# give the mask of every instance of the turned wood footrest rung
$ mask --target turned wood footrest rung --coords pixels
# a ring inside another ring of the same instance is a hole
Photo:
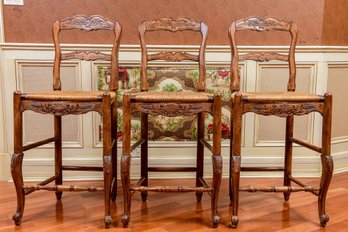
[[[104,188],[101,188],[93,186],[82,187],[73,185],[67,186],[60,185],[48,186],[35,185],[33,186],[25,186],[21,187],[23,188],[25,192],[31,192],[39,190],[56,191],[69,191],[73,192],[84,191],[93,192],[100,191],[104,191]]]
[[[148,167],[148,171],[151,172],[196,172],[197,170],[197,168],[195,167]]]
[[[64,165],[63,167],[62,165],[62,170],[68,171],[66,170],[73,171],[103,171],[103,167],[99,167],[87,166],[72,166]]]
[[[283,167],[241,167],[241,171],[283,171],[286,169]]]
[[[129,188],[131,189],[129,190],[133,191],[148,192],[146,191],[163,192],[209,192],[213,191],[213,189],[209,187],[210,188],[202,187],[197,187],[179,186],[155,186],[151,187],[139,186],[134,186]]]
[[[316,195],[316,192],[320,190],[318,188],[314,188],[310,186],[302,187],[283,186],[278,187],[274,186],[264,187],[259,187],[249,186],[247,187],[243,187],[239,188],[239,191],[256,192],[297,192],[301,191],[310,192]]]
[[[41,182],[37,183],[37,186],[44,186],[50,183],[56,179],[56,176],[51,176],[53,177],[48,178],[45,180]],[[32,188],[28,189],[30,188],[24,188],[24,192],[26,196],[27,195],[35,191],[36,191],[36,190]]]

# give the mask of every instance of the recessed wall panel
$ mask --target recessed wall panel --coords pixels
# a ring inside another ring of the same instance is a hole
[[[52,64],[42,63],[19,63],[19,77],[20,89],[24,92],[48,91],[52,90],[53,76],[53,68]],[[45,115],[36,113],[31,111],[25,111],[23,119],[24,127],[24,143],[28,143],[33,142],[47,138],[52,137],[54,134],[53,116],[48,114]],[[74,115],[70,115],[62,117],[63,135],[63,141],[68,142],[77,142],[80,140],[79,135],[79,117]],[[74,90],[79,89],[78,83],[79,81],[77,69],[77,64],[67,64],[62,66],[61,71],[62,90]]]
[[[269,145],[272,143],[275,145],[284,145],[286,119],[273,116],[265,116],[257,115],[256,118],[255,136],[256,140],[256,145]],[[275,64],[269,64],[265,65],[261,64],[258,71],[257,86],[257,91],[262,92],[287,91],[287,87],[289,72],[287,65]],[[313,67],[310,65],[297,65],[296,92],[311,92],[312,87],[314,84],[312,80],[313,72]],[[304,116],[295,116],[294,133],[294,137],[310,141],[310,118],[309,114]]]
[[[340,65],[329,65],[328,72],[328,83],[327,90],[333,94],[333,108],[332,131],[332,137],[335,141],[335,139],[344,139],[344,138],[348,140],[348,125],[347,121],[348,117],[348,109],[347,105],[348,93],[347,89],[348,85],[348,64],[342,64]]]

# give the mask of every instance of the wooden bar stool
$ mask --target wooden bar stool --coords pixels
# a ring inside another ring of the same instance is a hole
[[[121,26],[116,22],[97,15],[88,17],[83,15],[79,15],[61,20],[54,23],[53,28],[53,35],[55,51],[55,55],[53,71],[53,91],[22,93],[18,90],[14,94],[14,153],[12,157],[11,170],[17,194],[17,210],[13,217],[15,224],[20,225],[23,215],[25,200],[25,196],[37,190],[46,190],[55,192],[57,201],[61,199],[62,191],[104,191],[105,211],[105,227],[109,227],[111,223],[110,206],[110,197],[115,201],[117,192],[117,121],[117,100],[116,95],[118,75],[118,50],[120,42],[121,32]],[[92,111],[96,111],[102,115],[103,127],[103,167],[90,167],[70,166],[62,165],[62,116],[84,114]],[[72,60],[70,59],[87,60],[103,60],[110,61],[111,65],[111,78],[109,86],[110,92],[74,91],[61,91],[60,70],[62,60]],[[23,182],[22,166],[24,151],[52,142],[54,143],[55,159],[55,175],[33,186],[25,186]],[[60,32],[64,30],[81,30],[86,32],[98,30],[106,30],[113,34],[113,45],[111,54],[106,54],[96,51],[90,51],[82,50],[66,53],[62,53],[59,38]],[[27,145],[23,145],[23,111],[30,110],[40,114],[47,114],[54,115],[54,136],[50,138]],[[92,186],[87,187],[73,186],[63,186],[62,181],[63,177],[62,170],[79,171],[103,171],[104,175],[104,188]],[[55,180],[55,186],[46,185]]]
[[[221,183],[222,162],[221,155],[221,113],[222,101],[221,96],[205,93],[205,54],[207,30],[207,25],[202,22],[197,22],[188,18],[179,18],[175,19],[167,18],[160,18],[162,19],[151,21],[144,21],[139,27],[142,57],[141,70],[141,92],[137,93],[125,93],[123,100],[123,149],[121,161],[121,176],[124,193],[124,214],[121,219],[124,226],[128,226],[130,218],[131,196],[136,191],[141,191],[142,201],[146,201],[148,191],[167,192],[196,192],[197,200],[200,201],[203,192],[208,192],[211,196],[212,223],[215,228],[219,224],[220,218],[217,213],[217,206],[220,183]],[[161,115],[172,117],[182,115],[198,115],[197,156],[197,167],[148,167],[148,114]],[[148,63],[155,60],[170,61],[182,61],[186,60],[194,62],[198,62],[199,70],[199,79],[197,85],[197,92],[148,92],[148,86],[147,75]],[[145,33],[150,32],[154,33],[156,31],[168,31],[174,33],[184,31],[190,31],[201,35],[201,42],[198,55],[185,52],[169,51],[166,49],[162,52],[149,54],[147,48],[145,40]],[[165,186],[160,186],[148,187],[148,172],[196,172],[196,185],[193,187],[181,186],[177,187]],[[130,186],[130,175],[131,151],[134,149],[141,144],[141,177],[137,184]],[[203,178],[204,145],[212,152],[213,175],[212,186],[210,187]],[[136,111],[141,112],[141,139],[137,142],[131,145],[131,113]],[[204,139],[204,117],[205,113],[209,113],[213,115],[213,146]]]
[[[272,18],[249,17],[232,23],[229,27],[229,34],[231,45],[231,89],[232,93],[231,98],[231,126],[230,175],[230,199],[232,202],[232,227],[237,227],[238,221],[238,211],[239,191],[243,191],[254,192],[258,191],[267,192],[283,192],[285,201],[288,201],[291,192],[304,191],[309,192],[318,197],[318,206],[320,225],[325,226],[329,218],[325,211],[325,199],[332,176],[333,170],[333,161],[330,155],[332,104],[332,96],[329,92],[322,96],[308,93],[303,93],[295,92],[296,65],[295,62],[295,49],[298,33],[296,24]],[[285,146],[285,162],[283,167],[241,167],[241,141],[242,115],[249,112],[267,116],[271,115],[286,118]],[[289,67],[289,78],[287,92],[274,92],[254,93],[240,92],[240,78],[238,72],[238,61],[252,60],[260,62],[275,60],[287,62]],[[245,54],[239,54],[236,39],[236,32],[241,31],[254,31],[259,32],[276,31],[288,32],[291,36],[291,41],[288,55],[271,52],[257,52]],[[322,165],[322,173],[319,187],[308,186],[300,180],[292,176],[292,149],[293,143],[300,145],[317,152],[320,153]],[[321,114],[323,118],[322,125],[322,147],[318,147],[307,142],[293,137],[294,116],[309,114],[312,112],[317,112]],[[239,187],[240,171],[280,171],[284,172],[284,185],[280,187]],[[292,182],[299,185],[295,187],[291,186]]]

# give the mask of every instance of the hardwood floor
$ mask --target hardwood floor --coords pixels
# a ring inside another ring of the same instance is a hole
[[[212,228],[210,222],[210,197],[204,194],[202,202],[198,204],[194,193],[150,193],[146,203],[141,202],[140,193],[133,194],[131,220],[128,229],[123,229],[120,220],[123,210],[123,201],[121,183],[116,203],[112,205],[113,223],[109,231],[149,231],[153,232],[176,231],[272,231],[348,231],[348,173],[334,175],[328,194],[326,210],[330,217],[330,220],[325,228],[320,228],[317,210],[317,198],[309,193],[301,192],[292,194],[289,202],[284,203],[282,193],[240,193],[239,224],[237,229],[233,229],[229,226],[231,213],[228,192],[228,184],[227,179],[223,179],[220,193],[219,206],[219,211],[221,218],[221,223],[217,229]],[[104,214],[103,199],[103,193],[75,193],[65,192],[61,201],[56,202],[54,192],[39,191],[27,196],[22,225],[16,227],[11,219],[16,207],[16,197],[13,183],[0,182],[0,231],[33,231],[37,232],[50,231],[107,231],[104,227],[103,218]],[[250,185],[278,185],[282,183],[282,179],[241,179],[241,186]],[[194,180],[152,180],[149,184],[182,185],[189,185],[194,184]],[[318,179],[305,179],[310,185],[318,183]],[[101,184],[101,182],[85,182],[86,185]],[[74,184],[72,181],[67,184]]]

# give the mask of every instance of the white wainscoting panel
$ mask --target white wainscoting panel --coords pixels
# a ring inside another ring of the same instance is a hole
[[[348,78],[348,47],[303,47],[297,47],[296,55],[298,75],[297,76],[298,90],[302,91],[322,94],[328,90],[333,92],[334,98],[334,106],[332,152],[335,163],[335,173],[348,171],[348,111],[346,106]],[[0,180],[7,181],[11,180],[10,169],[10,156],[13,151],[13,113],[12,98],[14,90],[38,90],[35,88],[49,88],[52,82],[51,71],[54,53],[52,44],[28,44],[0,43],[1,52],[0,57],[1,92],[0,127],[0,136],[5,136],[0,141]],[[280,166],[284,161],[284,144],[281,140],[284,133],[283,123],[251,114],[246,114],[244,118],[243,133],[242,164],[246,166]],[[89,113],[85,115],[70,118],[65,122],[64,149],[63,154],[64,164],[77,165],[101,165],[101,147],[96,137],[98,119],[96,114]],[[286,82],[277,77],[287,75],[287,67],[279,63],[261,64],[251,61],[241,63],[242,89],[246,91],[268,91],[283,85],[286,89]],[[171,164],[176,166],[195,165],[195,142],[182,143],[170,142],[151,142],[149,163],[153,165]],[[27,181],[41,180],[53,174],[53,150],[50,145],[25,152],[24,165],[24,176]],[[83,61],[81,62],[67,62],[63,64],[64,82],[73,89],[91,90],[96,88],[96,68],[100,63]],[[297,145],[294,149],[293,172],[295,176],[312,177],[320,176],[321,167],[319,155]],[[320,146],[321,140],[321,116],[317,114],[312,114],[295,121],[297,125],[295,132],[300,137]],[[45,136],[53,130],[49,128],[50,120],[44,121],[35,115],[28,113],[25,120],[25,142],[31,142]],[[207,50],[206,58],[208,66],[228,66],[230,61],[230,52],[228,46],[209,46]],[[120,61],[122,66],[140,66],[140,48],[136,45],[125,45],[120,48]],[[79,180],[94,179],[102,179],[101,173],[73,172],[65,172],[65,179]],[[229,161],[229,142],[225,141],[222,146],[223,166],[223,176],[228,177]],[[240,50],[244,52],[261,51],[267,48],[280,52],[284,51],[288,48],[282,46],[264,47],[243,46]],[[154,173],[150,176],[158,178],[180,178],[193,177],[193,173],[168,173],[162,174]],[[282,177],[282,172],[273,173],[242,173],[242,177]],[[83,49],[89,50],[94,49],[109,52],[111,45],[78,45]],[[211,162],[210,153],[206,150],[205,163],[205,176],[211,176]],[[132,177],[139,177],[139,158],[133,158],[131,173]],[[75,45],[63,45],[64,50],[71,50]],[[118,152],[119,158],[121,153],[121,144],[118,142]],[[184,50],[188,51],[192,50],[192,46],[184,46]],[[162,46],[152,46],[153,51]]]

